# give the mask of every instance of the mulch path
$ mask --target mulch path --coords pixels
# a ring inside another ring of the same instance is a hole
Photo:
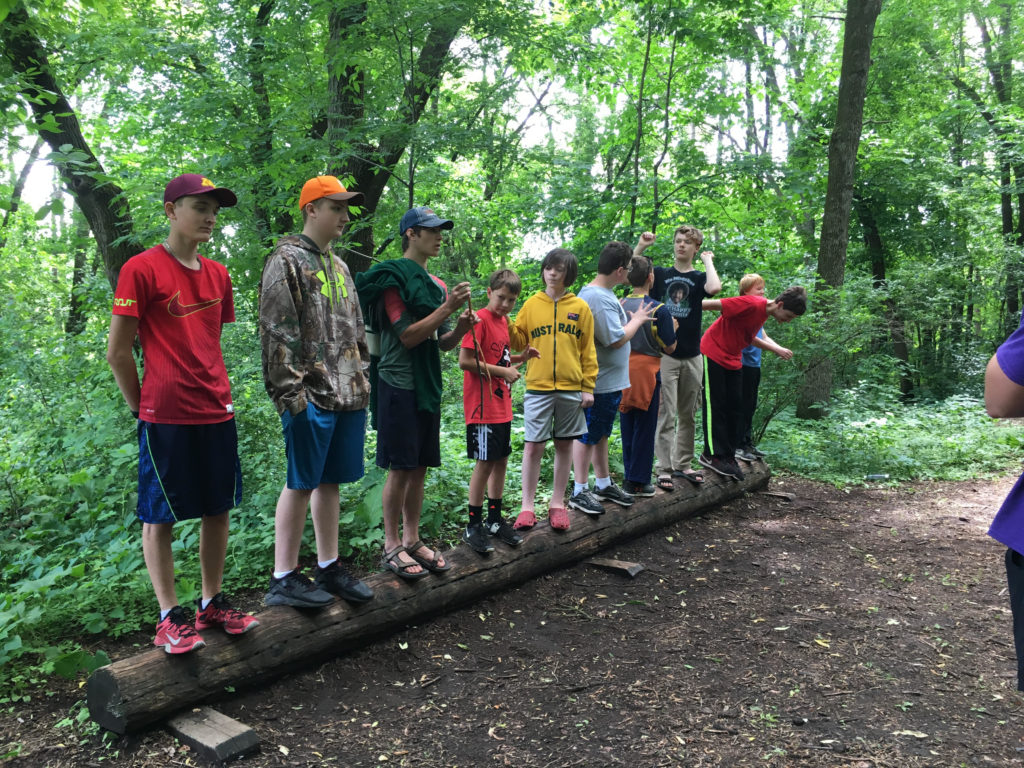
[[[1024,764],[1024,715],[1015,684],[1015,663],[1001,549],[984,531],[1014,479],[845,489],[788,477],[772,479],[771,490],[793,494],[792,501],[757,493],[609,550],[601,555],[645,565],[635,579],[582,563],[514,588],[263,688],[237,693],[213,706],[257,730],[262,751],[238,764],[261,768],[273,766],[652,766],[1015,766]],[[7,764],[35,768],[203,765],[196,755],[160,728],[106,741],[82,726],[55,728],[83,695],[78,682],[63,683],[0,716],[0,753],[21,749]],[[100,643],[115,659],[135,652],[128,640]]]

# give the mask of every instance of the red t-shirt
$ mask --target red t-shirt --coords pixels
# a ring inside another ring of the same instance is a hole
[[[144,356],[144,370],[141,393],[140,418],[147,422],[177,424],[203,424],[223,422],[234,417],[231,392],[220,344],[222,324],[235,321],[231,281],[225,266],[200,256],[200,270],[189,270],[160,245],[140,253],[128,260],[121,270],[113,304],[113,314],[139,317],[138,333]]]
[[[467,424],[495,424],[512,422],[511,387],[506,379],[492,375],[489,387],[485,376],[481,388],[481,376],[474,371],[464,371],[464,383],[463,387],[465,418]],[[486,306],[476,312],[481,321],[474,328],[477,340],[483,353],[484,363],[503,367],[511,367],[510,341],[507,317],[495,315]],[[467,333],[463,338],[461,347],[472,351],[474,347],[472,333]]]
[[[721,316],[710,326],[701,339],[700,352],[726,369],[739,370],[742,366],[741,354],[743,349],[751,344],[758,331],[763,325],[767,317],[766,307],[768,302],[766,298],[753,294],[721,299],[722,307]]]

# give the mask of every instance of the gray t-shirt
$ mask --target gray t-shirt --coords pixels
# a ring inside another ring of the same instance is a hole
[[[588,303],[594,318],[594,338],[599,369],[594,391],[595,394],[619,392],[629,387],[629,364],[630,344],[625,344],[613,350],[610,346],[624,337],[624,326],[629,320],[615,295],[611,290],[590,284],[586,286],[577,295]]]

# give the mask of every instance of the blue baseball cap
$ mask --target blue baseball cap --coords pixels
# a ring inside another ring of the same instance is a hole
[[[418,226],[429,227],[439,227],[445,230],[453,230],[454,224],[451,220],[443,219],[436,215],[432,209],[426,206],[410,208],[402,217],[399,228],[399,234],[404,235],[409,228]]]

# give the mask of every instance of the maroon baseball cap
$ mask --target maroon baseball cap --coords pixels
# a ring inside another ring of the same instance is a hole
[[[204,176],[197,174],[182,174],[170,181],[165,188],[164,203],[173,203],[184,196],[209,194],[214,196],[222,207],[229,207],[237,205],[237,197],[232,191],[226,188],[217,187],[214,183]]]

